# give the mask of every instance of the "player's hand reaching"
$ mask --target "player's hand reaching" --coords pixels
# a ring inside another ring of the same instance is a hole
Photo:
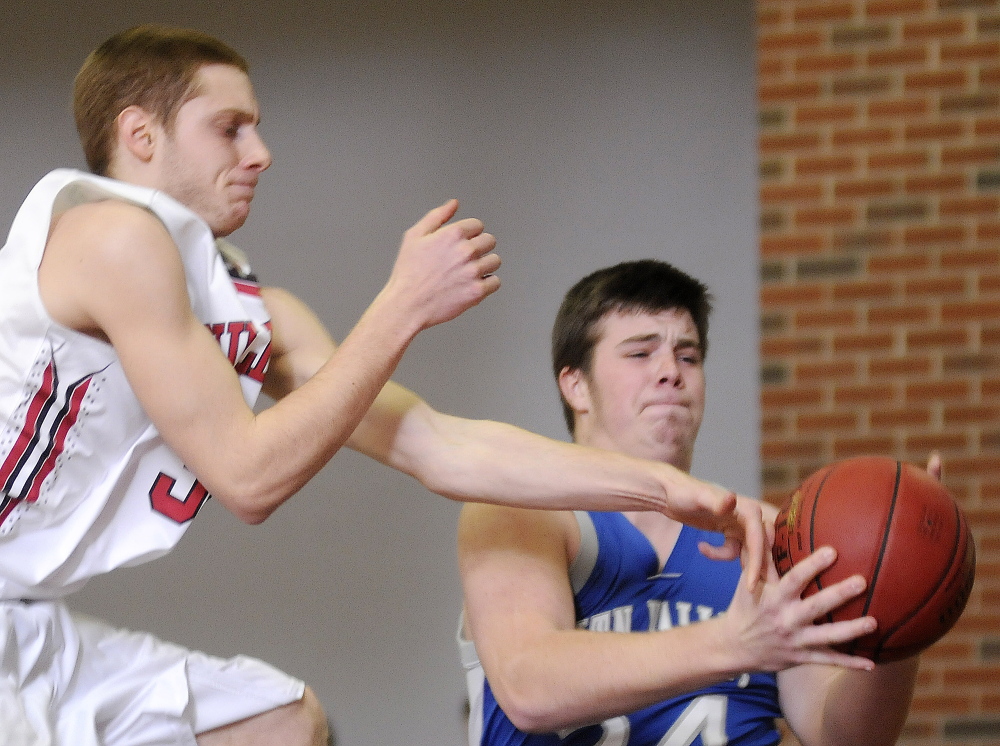
[[[865,579],[858,574],[828,586],[806,598],[801,597],[809,583],[836,560],[836,551],[831,547],[822,547],[795,565],[780,579],[769,551],[765,557],[768,568],[767,579],[755,593],[748,590],[749,582],[741,582],[725,615],[727,634],[738,654],[745,654],[747,670],[780,671],[795,665],[810,663],[830,664],[855,669],[871,670],[874,665],[869,659],[837,652],[832,645],[846,642],[874,631],[876,623],[874,617],[863,617],[847,621],[817,623],[828,613],[865,590]]]
[[[394,268],[383,293],[390,296],[393,306],[413,320],[423,329],[451,320],[498,289],[501,281],[492,274],[500,267],[500,259],[493,251],[496,245],[496,237],[484,231],[484,224],[476,218],[468,218],[449,223],[458,210],[458,201],[453,199],[429,212],[405,232]]]

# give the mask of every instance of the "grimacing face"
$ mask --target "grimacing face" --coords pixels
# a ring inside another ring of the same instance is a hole
[[[598,340],[593,349],[590,372],[564,371],[559,382],[567,401],[576,413],[576,440],[584,444],[622,452],[633,456],[666,462],[686,471],[690,469],[696,437],[704,414],[705,394],[705,377],[698,332],[689,312],[680,308],[656,313],[609,313],[598,324]]]
[[[259,107],[248,76],[237,68],[219,63],[202,66],[196,77],[197,94],[182,105],[169,132],[161,128],[159,134],[163,146],[157,151],[159,188],[197,213],[209,224],[216,236],[225,236],[239,228],[247,219],[259,176],[271,164],[271,156],[257,129],[259,121]]]

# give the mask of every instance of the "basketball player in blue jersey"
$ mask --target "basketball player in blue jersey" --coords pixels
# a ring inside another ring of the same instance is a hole
[[[835,560],[833,549],[821,548],[779,580],[771,563],[765,584],[752,593],[738,562],[710,559],[702,552],[722,538],[662,515],[633,512],[543,512],[491,505],[465,505],[460,520],[458,555],[466,604],[458,638],[470,695],[469,746],[725,746],[772,746],[782,740],[775,721],[783,716],[804,746],[886,746],[895,743],[907,714],[916,672],[916,659],[880,665],[833,651],[830,646],[874,630],[874,618],[814,625],[814,621],[864,589],[862,577],[848,578],[803,601],[800,595],[810,580]],[[689,469],[705,402],[705,358],[710,302],[705,285],[668,264],[646,259],[594,272],[568,291],[553,329],[553,364],[569,428],[577,443]],[[766,519],[773,522],[775,509],[764,505]]]
[[[4,745],[119,746],[130,744],[318,744],[326,741],[326,719],[316,698],[304,683],[245,656],[223,660],[73,614],[63,599],[96,575],[157,558],[172,549],[210,494],[247,523],[262,522],[346,445],[415,477],[432,490],[452,498],[554,508],[662,510],[674,518],[728,534],[724,554],[737,554],[741,543],[762,560],[764,540],[759,506],[666,465],[551,441],[499,423],[473,422],[437,413],[412,393],[387,380],[409,343],[422,330],[453,318],[497,291],[495,239],[476,218],[455,220],[455,200],[433,209],[405,233],[390,279],[340,346],[336,345],[312,311],[286,291],[260,285],[239,250],[222,240],[246,221],[257,182],[272,160],[258,131],[259,109],[243,57],[217,39],[192,31],[142,26],[114,36],[92,53],[77,76],[73,105],[91,174],[62,169],[42,178],[20,208],[0,257],[0,735]],[[277,402],[258,414],[252,407],[261,389]]]

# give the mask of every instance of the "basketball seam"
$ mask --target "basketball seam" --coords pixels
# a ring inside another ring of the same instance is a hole
[[[835,467],[828,470],[820,482],[815,492],[810,516],[809,543],[810,554],[815,552],[815,540],[814,536],[815,530],[815,523],[818,505],[825,483],[837,468]],[[821,578],[818,575],[814,580],[818,590],[822,590],[823,586]],[[834,620],[832,611],[826,614],[827,621],[832,623]]]
[[[940,588],[946,576],[953,570],[961,540],[963,525],[963,518],[957,504],[953,507],[956,514],[956,526],[951,557],[944,570],[931,590],[911,612],[894,626],[881,635],[881,639],[885,641],[921,611]],[[876,649],[880,653],[884,646],[881,642]]]
[[[871,582],[868,587],[862,612],[862,616],[866,616],[870,607],[888,542],[899,491],[901,479],[902,465],[900,461],[896,461],[896,476],[893,494],[883,532],[882,544],[878,554],[876,564],[872,574]],[[873,654],[876,658],[882,647],[882,642],[885,638],[881,636],[880,641],[875,647]],[[854,640],[854,648],[858,641]]]

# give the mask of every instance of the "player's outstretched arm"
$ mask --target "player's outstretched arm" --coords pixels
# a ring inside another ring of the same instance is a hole
[[[59,322],[112,343],[133,389],[162,436],[215,497],[246,521],[258,523],[313,476],[345,442],[391,374],[408,344],[420,330],[452,318],[496,290],[499,281],[490,275],[500,264],[492,250],[496,242],[476,219],[449,222],[458,205],[453,201],[431,211],[406,233],[390,279],[335,354],[328,342],[328,358],[276,406],[256,415],[244,402],[238,378],[209,331],[194,315],[178,250],[161,223],[145,210],[114,200],[75,207],[60,217],[53,228],[40,271],[41,293],[51,315]],[[281,325],[296,317],[295,306],[282,310],[274,321],[276,337],[282,337]]]
[[[729,545],[717,549],[714,556],[735,557],[743,547],[748,566],[762,567],[765,541],[759,501],[736,495],[719,486],[701,481],[667,464],[632,458],[618,453],[556,441],[504,423],[460,418],[437,412],[413,393],[390,381],[350,439],[349,446],[413,476],[432,491],[455,500],[493,503],[526,508],[612,510],[656,510],[686,524],[726,534]]]
[[[638,634],[611,634],[577,629],[568,569],[578,546],[578,532],[573,514],[512,509],[488,505],[465,505],[458,530],[459,566],[464,589],[467,626],[496,697],[512,721],[523,730],[547,732],[599,721],[753,670],[780,670],[806,660],[819,660],[857,667],[871,665],[868,661],[836,653],[827,646],[868,632],[865,621],[816,625],[812,622],[860,591],[858,585],[844,581],[803,602],[801,589],[832,560],[828,555],[813,556],[796,568],[801,571],[778,580],[773,574],[758,595],[750,593],[743,581],[727,613],[692,625]]]

